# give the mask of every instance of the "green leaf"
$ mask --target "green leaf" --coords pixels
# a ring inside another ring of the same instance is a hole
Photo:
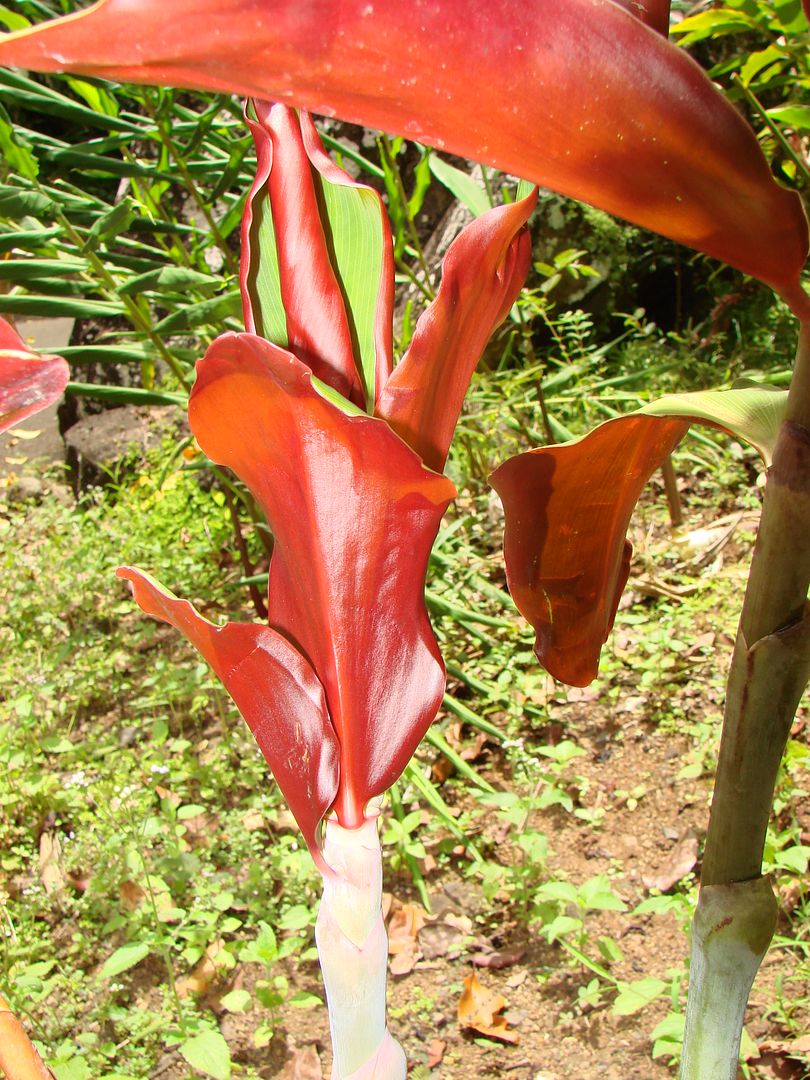
[[[230,1080],[231,1072],[231,1058],[227,1042],[218,1031],[206,1030],[182,1043],[178,1048],[181,1055],[191,1067],[216,1080]]]
[[[559,938],[564,937],[572,933],[579,933],[582,929],[582,920],[577,918],[565,915],[559,915],[542,927],[542,932],[550,944]]]
[[[20,315],[55,316],[66,316],[74,318],[107,318],[122,314],[124,309],[121,305],[106,301],[87,300],[76,297],[37,296],[13,294],[0,295],[0,311]]]
[[[28,258],[26,259],[10,259],[0,261],[0,280],[19,282],[35,281],[39,278],[80,273],[88,268],[87,261],[69,258],[61,259],[44,259]]]
[[[429,162],[431,171],[436,178],[476,217],[480,216],[491,208],[486,193],[480,185],[474,181],[470,175],[434,154],[430,156]]]
[[[252,998],[249,992],[241,988],[237,988],[225,995],[220,1000],[220,1004],[228,1011],[234,1013],[242,1013],[248,1011],[252,1005]]]
[[[635,1014],[662,995],[668,988],[669,984],[657,978],[649,977],[631,983],[617,982],[618,992],[611,1011],[614,1016],[627,1016]]]
[[[784,49],[774,45],[770,45],[765,49],[749,53],[740,70],[740,78],[745,86],[749,86],[754,79],[768,68],[778,64],[782,67],[790,61]],[[769,72],[769,77],[776,73],[776,68],[773,72]]]
[[[672,25],[671,30],[672,34],[685,35],[680,44],[687,47],[696,42],[712,37],[717,37],[728,34],[741,33],[758,29],[755,20],[741,12],[736,12],[726,9],[704,11],[687,17],[680,22]]]
[[[135,966],[148,956],[151,950],[148,944],[133,942],[120,947],[111,954],[104,963],[99,973],[101,978],[110,978],[126,971]]]
[[[287,999],[288,1003],[294,1007],[309,1010],[323,1005],[322,999],[316,995],[303,991],[297,991]]]
[[[74,745],[67,737],[53,735],[46,736],[41,740],[40,745],[43,751],[47,753],[60,754],[69,752],[74,749]]]
[[[29,215],[33,217],[38,217],[47,213],[53,205],[52,200],[42,193],[23,189],[8,185],[0,185],[0,217],[9,218],[19,218]]]
[[[810,131],[810,105],[787,104],[768,109],[767,113],[769,117],[798,131]]]
[[[30,21],[22,15],[14,12],[4,5],[0,6],[0,22],[10,31],[15,31],[25,29],[30,26]]]
[[[240,318],[242,313],[241,293],[238,288],[217,297],[184,307],[161,320],[155,327],[156,333],[164,335],[205,325],[219,326],[226,318]]]
[[[378,194],[370,188],[330,182],[322,176],[317,176],[330,233],[327,239],[332,265],[342,291],[360,375],[368,402],[373,403],[375,392],[377,302],[383,273],[385,232],[384,211]]]
[[[188,397],[184,395],[160,391],[150,391],[135,387],[129,387],[107,386],[99,384],[86,384],[74,382],[68,382],[66,392],[80,396],[84,396],[112,402],[116,404],[159,405],[173,404],[185,409],[188,404]]]
[[[269,196],[265,187],[251,199],[252,217],[250,231],[250,241],[251,253],[249,283],[252,310],[257,333],[279,347],[285,348],[289,345],[286,318],[281,295],[279,262],[275,231]]]
[[[670,416],[707,422],[728,431],[752,445],[759,453],[768,466],[771,462],[778,433],[784,414],[788,392],[740,379],[730,390],[708,390],[691,393],[667,395],[641,408],[638,413],[655,416]]]
[[[95,221],[87,236],[83,247],[83,251],[94,250],[101,244],[116,238],[128,229],[136,215],[136,210],[133,201],[127,197],[110,209]]]
[[[39,172],[38,162],[29,145],[15,129],[5,109],[0,104],[0,154],[8,169],[30,180],[35,179]]]
[[[136,295],[148,291],[164,291],[194,289],[198,291],[213,291],[220,287],[220,281],[213,276],[186,267],[166,266],[139,275],[132,278],[119,288],[119,292],[124,295]]]

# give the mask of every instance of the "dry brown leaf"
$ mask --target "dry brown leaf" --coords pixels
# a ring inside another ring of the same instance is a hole
[[[265,819],[261,811],[255,808],[251,808],[244,813],[241,819],[242,826],[247,832],[261,830],[265,828],[266,824]]]
[[[323,1080],[323,1074],[321,1062],[316,1048],[313,1044],[296,1050],[287,1061],[280,1075],[279,1080]]]
[[[429,1044],[428,1051],[427,1068],[432,1069],[442,1063],[444,1052],[447,1044],[445,1040],[437,1039],[432,1039]]]
[[[484,987],[474,972],[464,979],[464,989],[458,1003],[458,1020],[461,1027],[470,1028],[487,1037],[514,1044],[519,1043],[519,1035],[510,1029],[506,1020],[502,1013],[507,1003],[503,996]]]
[[[651,874],[642,874],[642,881],[646,888],[655,889],[666,892],[671,888],[693,869],[697,862],[698,842],[694,836],[687,836],[673,848],[664,864],[655,872]]]
[[[478,967],[485,967],[493,969],[499,969],[514,965],[520,962],[525,955],[525,948],[517,947],[507,950],[475,953],[472,957],[472,963]]]
[[[390,963],[390,972],[395,975],[403,975],[410,972],[423,954],[416,939],[420,930],[426,925],[427,913],[419,904],[406,903],[395,910],[391,916],[388,927],[388,951],[393,958]]]
[[[64,892],[66,880],[62,859],[61,843],[58,834],[54,833],[44,832],[40,835],[39,848],[39,863],[40,877],[47,896],[58,896]]]
[[[217,977],[220,971],[227,970],[231,965],[232,959],[228,953],[228,960],[223,963],[224,943],[220,938],[209,944],[203,956],[189,975],[176,981],[176,989],[179,997],[184,998],[190,995],[201,995],[207,992]]]
[[[120,905],[124,910],[131,911],[136,910],[144,900],[147,895],[145,889],[135,882],[130,880],[125,880],[119,887],[119,899]]]
[[[160,799],[168,799],[173,806],[178,806],[182,803],[182,797],[161,785],[156,785],[155,790]]]

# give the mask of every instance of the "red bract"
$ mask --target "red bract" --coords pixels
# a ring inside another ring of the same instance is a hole
[[[643,10],[652,25],[663,30],[665,3],[604,0],[538,0],[528,5],[508,0],[414,0],[325,0],[313,5],[290,0],[102,0],[93,7],[50,24],[0,38],[0,63],[49,71],[68,70],[116,79],[229,91],[288,103],[410,136],[428,144],[489,163],[585,201],[706,252],[762,279],[781,292],[798,313],[810,314],[810,304],[798,285],[807,252],[807,225],[798,195],[776,185],[752,131],[691,59],[633,13]]]
[[[309,118],[298,119],[287,107],[257,105],[253,128],[259,153],[259,173],[249,201],[241,279],[247,320],[276,341],[250,333],[220,336],[200,362],[188,409],[191,426],[203,450],[217,463],[230,467],[250,489],[265,512],[276,540],[269,575],[268,627],[234,624],[218,629],[136,569],[123,568],[143,609],[183,631],[216,669],[254,733],[317,859],[319,820],[332,805],[343,827],[360,826],[368,801],[388,788],[401,772],[436,713],[444,690],[444,668],[424,603],[424,574],[439,522],[456,489],[440,472],[466,385],[486,340],[513,303],[530,262],[526,223],[537,196],[486,213],[459,237],[448,253],[438,297],[418,323],[411,349],[389,380],[384,342],[390,342],[391,297],[393,272],[388,225],[378,221],[379,198],[372,200],[326,157]],[[336,195],[326,184],[343,186],[364,202],[373,231],[382,230],[380,257],[371,267],[370,306],[355,283],[347,284],[335,236],[344,208],[330,219],[324,209]],[[344,400],[329,400],[313,383],[313,367],[326,387],[378,402],[375,417]],[[338,341],[330,337],[323,309],[342,331]],[[453,387],[441,405],[433,383]],[[364,366],[362,340],[371,341],[371,363]],[[401,370],[402,394],[386,392]]]
[[[4,431],[16,423],[52,404],[61,397],[69,378],[69,370],[66,361],[58,356],[43,356],[32,352],[6,320],[0,318],[0,431]]]

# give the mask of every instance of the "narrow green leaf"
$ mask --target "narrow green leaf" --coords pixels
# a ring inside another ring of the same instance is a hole
[[[30,26],[30,21],[22,15],[14,12],[4,5],[0,6],[0,22],[10,31],[15,31],[25,29]]]
[[[40,247],[44,242],[56,236],[61,235],[61,229],[57,226],[48,228],[21,230],[10,229],[6,230],[0,229],[0,253],[4,253],[13,249],[29,250]]]
[[[42,277],[52,277],[80,273],[89,267],[85,260],[66,258],[64,259],[10,259],[0,261],[0,280],[15,282],[22,282],[35,281]]]
[[[125,310],[122,306],[111,302],[88,300],[71,297],[48,297],[11,294],[0,296],[0,312],[21,315],[54,316],[66,316],[76,318],[106,318],[122,314]]]
[[[474,216],[478,217],[491,208],[486,193],[480,185],[474,181],[470,175],[445,161],[433,153],[429,160],[431,172]]]
[[[95,250],[100,244],[116,238],[122,232],[126,232],[136,215],[135,203],[127,196],[104,213],[95,221],[86,238],[83,247],[84,251]]]
[[[191,1067],[216,1080],[229,1080],[231,1073],[231,1058],[227,1042],[218,1031],[206,1030],[182,1043],[178,1048],[181,1055]]]
[[[154,327],[158,334],[167,334],[198,327],[202,325],[218,325],[228,318],[240,318],[242,313],[241,293],[237,288],[217,297],[186,306],[163,319]]]
[[[151,948],[145,943],[132,942],[120,947],[111,954],[104,963],[99,973],[101,978],[111,978],[135,966],[148,956]]]
[[[117,101],[113,94],[104,87],[80,78],[68,76],[65,81],[75,93],[82,98],[93,111],[111,117],[117,117],[119,110]]]
[[[147,390],[135,387],[124,387],[68,382],[66,392],[79,396],[90,397],[118,404],[155,405],[173,404],[187,409],[188,397],[181,394],[159,391]]]
[[[287,348],[289,342],[285,311],[281,295],[278,251],[269,197],[266,186],[251,199],[252,217],[250,229],[250,245],[252,254],[248,287],[250,291],[251,305],[257,333],[280,348]]]
[[[211,274],[206,274],[187,267],[165,266],[144,273],[132,278],[118,288],[121,295],[136,295],[149,291],[165,291],[193,289],[197,291],[213,291],[221,286],[221,281]]]

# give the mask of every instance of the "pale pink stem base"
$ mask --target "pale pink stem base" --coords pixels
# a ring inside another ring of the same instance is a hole
[[[324,889],[315,929],[315,934],[327,997],[333,1048],[332,1080],[405,1080],[407,1070],[404,1052],[388,1031],[386,1025],[387,940],[382,914],[382,863],[376,816],[367,818],[358,829],[345,829],[332,819],[325,823],[323,854],[325,861],[335,873],[324,876]]]

